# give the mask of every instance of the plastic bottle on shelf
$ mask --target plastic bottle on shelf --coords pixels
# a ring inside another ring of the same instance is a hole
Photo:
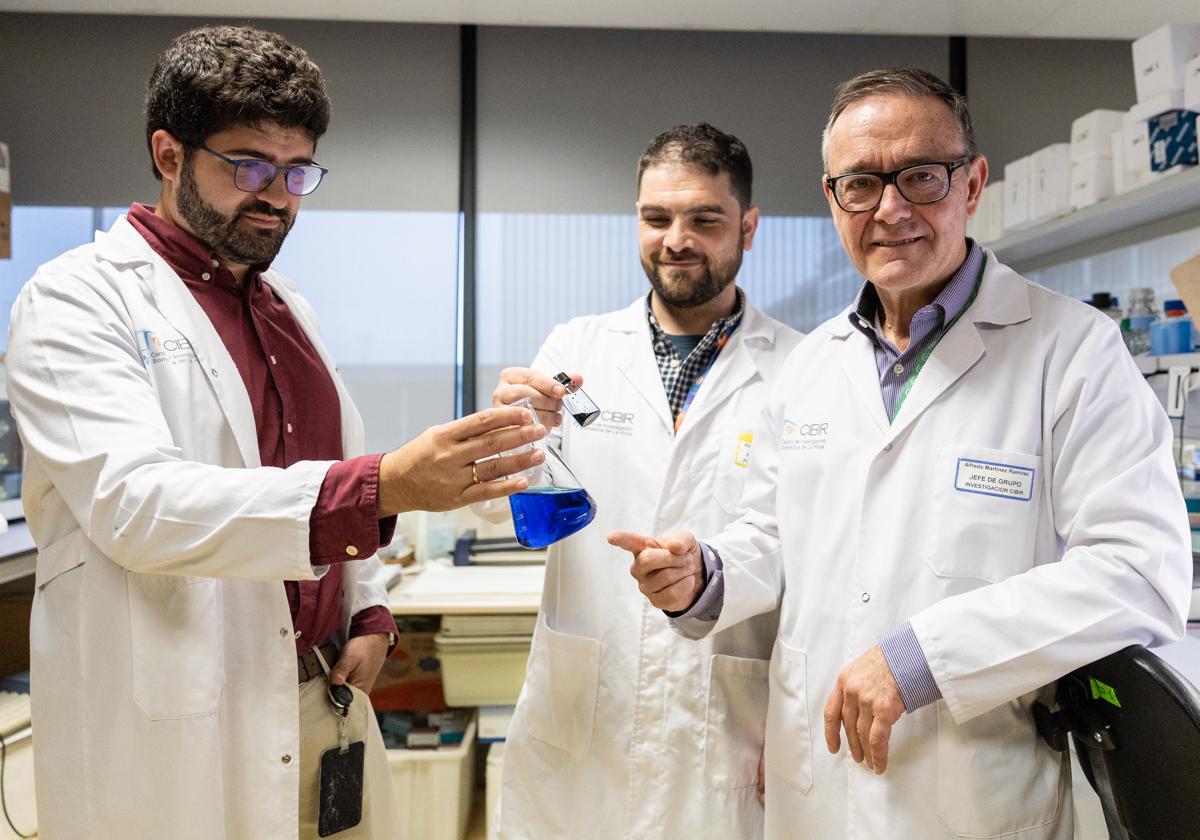
[[[1161,355],[1179,354],[1191,352],[1193,324],[1181,299],[1172,299],[1164,301],[1164,318],[1151,325],[1151,355]]]
[[[1094,307],[1104,312],[1115,321],[1120,322],[1122,319],[1122,313],[1119,307],[1119,299],[1108,292],[1094,292],[1089,303]]]
[[[1130,292],[1129,331],[1125,334],[1127,347],[1132,355],[1139,355],[1149,353],[1151,349],[1151,326],[1157,320],[1153,288],[1132,288]]]

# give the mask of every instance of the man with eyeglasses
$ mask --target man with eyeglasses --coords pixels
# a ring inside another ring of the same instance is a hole
[[[866,281],[852,305],[810,334],[785,365],[757,436],[741,520],[700,544],[686,531],[656,539],[618,532],[610,540],[636,553],[632,572],[655,607],[686,612],[672,623],[685,636],[698,639],[779,607],[780,631],[773,653],[766,736],[766,837],[1070,839],[1073,833],[1069,760],[1039,740],[1030,708],[1037,699],[1051,704],[1057,677],[1128,645],[1164,643],[1182,636],[1190,590],[1189,533],[1171,452],[1171,424],[1126,351],[1112,322],[1091,308],[1028,282],[965,235],[988,175],[963,97],[927,71],[906,67],[871,71],[841,85],[823,137],[824,188],[843,247]]]
[[[305,53],[279,36],[247,27],[208,27],[180,35],[159,58],[148,84],[146,134],[153,167],[162,184],[158,206],[136,204],[106,233],[40,268],[13,306],[7,389],[27,455],[22,503],[39,551],[30,635],[39,829],[43,838],[363,838],[402,838],[381,734],[366,696],[396,633],[376,549],[391,539],[399,511],[444,510],[516,492],[525,480],[494,480],[540,463],[541,454],[481,460],[542,436],[520,410],[496,409],[433,428],[389,454],[363,455],[363,424],[319,335],[314,313],[293,284],[269,268],[307,196],[327,172],[312,159],[330,116],[321,72]]]

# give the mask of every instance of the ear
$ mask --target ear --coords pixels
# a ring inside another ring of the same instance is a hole
[[[150,142],[152,157],[154,163],[163,177],[164,182],[177,182],[184,164],[185,152],[183,144],[167,131],[163,129],[158,129],[151,135]]]
[[[983,190],[987,182],[989,171],[987,159],[984,155],[977,155],[968,165],[969,169],[967,207],[967,218],[972,218],[976,213]]]
[[[836,214],[836,211],[840,209],[836,203],[831,189],[828,184],[826,174],[822,174],[821,179],[821,189],[830,207],[831,212]]]
[[[756,232],[759,220],[760,212],[758,206],[752,206],[745,211],[742,215],[741,224],[743,239],[743,248],[746,252],[751,250],[753,239]]]

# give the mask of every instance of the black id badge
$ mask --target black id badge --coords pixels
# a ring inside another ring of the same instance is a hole
[[[358,825],[362,818],[365,744],[362,740],[348,743],[347,751],[343,752],[336,746],[322,753],[320,761],[320,775],[318,833],[319,837],[327,837]]]

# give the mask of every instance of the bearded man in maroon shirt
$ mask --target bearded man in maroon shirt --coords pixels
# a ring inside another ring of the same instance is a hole
[[[395,837],[398,830],[383,744],[367,696],[396,633],[375,551],[391,539],[399,511],[449,509],[522,490],[524,479],[504,479],[541,461],[540,453],[490,458],[542,436],[518,409],[495,409],[432,428],[391,453],[363,454],[362,423],[318,334],[314,313],[293,284],[270,268],[302,204],[328,171],[314,161],[317,142],[329,124],[329,105],[320,71],[302,50],[276,35],[245,27],[206,27],[183,34],[161,54],[148,84],[146,137],[161,192],[157,206],[136,204],[106,233],[40,268],[13,308],[8,389],[28,455],[24,501],[39,553],[31,645],[40,836],[215,838]]]

